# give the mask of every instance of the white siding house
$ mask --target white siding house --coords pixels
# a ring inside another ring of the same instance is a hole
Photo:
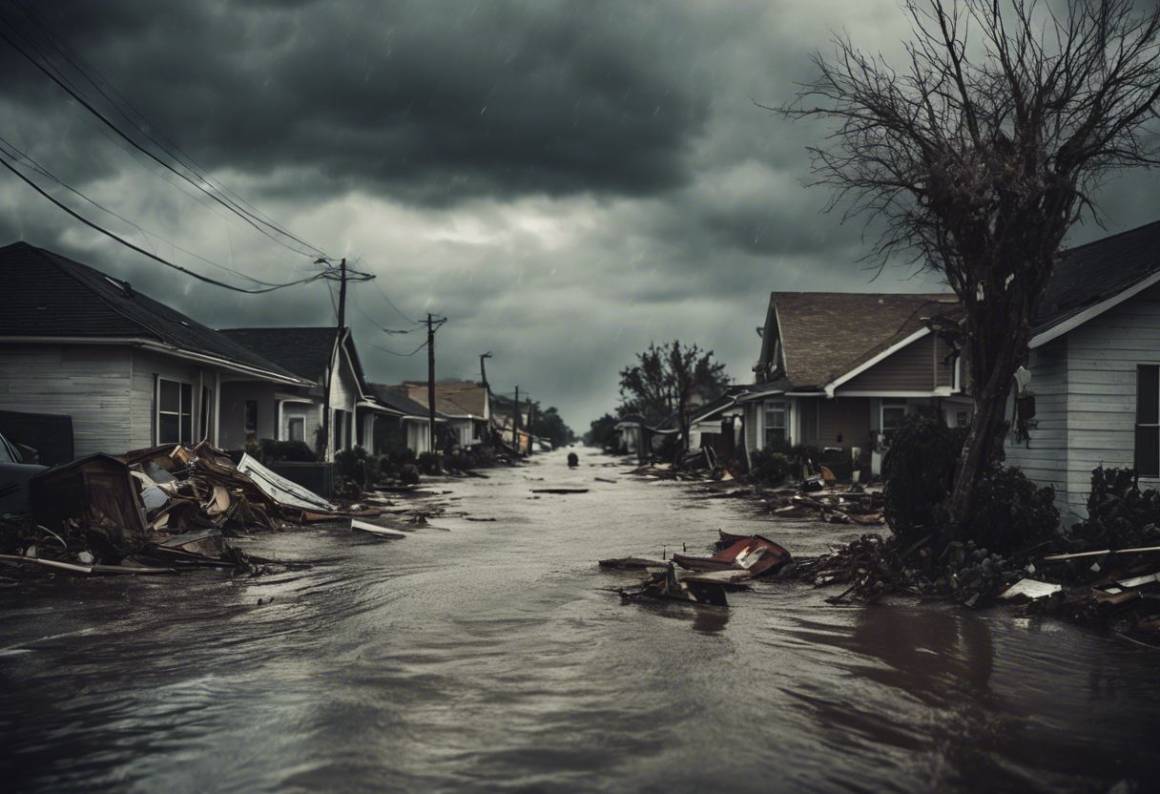
[[[1160,368],[1160,286],[1152,286],[1066,331],[1033,344],[1028,367],[1032,375],[1027,390],[1035,397],[1035,414],[1026,439],[1018,440],[1013,433],[1007,437],[1007,463],[1021,467],[1028,476],[1056,489],[1057,504],[1066,523],[1085,517],[1092,470],[1099,466],[1139,469],[1142,487],[1160,488],[1160,458],[1160,448],[1145,461],[1145,449],[1137,445],[1137,416],[1149,396],[1137,394],[1150,376],[1146,368]]]
[[[130,284],[57,254],[20,242],[0,248],[0,281],[4,286],[4,309],[0,314],[0,410],[71,416],[75,454],[116,453],[163,443],[194,443],[204,440],[221,445],[220,404],[222,382],[232,378],[293,388],[304,384],[303,380],[184,315],[134,290]]]

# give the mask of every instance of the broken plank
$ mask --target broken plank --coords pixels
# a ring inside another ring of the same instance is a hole
[[[384,527],[355,519],[351,519],[351,527],[352,531],[360,531],[390,538],[402,538],[406,537],[406,533],[395,529]]]

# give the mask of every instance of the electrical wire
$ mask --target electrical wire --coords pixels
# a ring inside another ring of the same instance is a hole
[[[427,342],[425,341],[408,353],[401,353],[379,345],[372,345],[372,347],[392,355],[400,357],[410,357],[415,355],[423,349],[427,347]]]
[[[137,150],[226,208],[260,233],[286,248],[302,255],[326,255],[321,250],[237,203],[205,187],[214,184],[196,169],[188,165],[183,166],[197,176],[196,180],[179,170],[125,132],[81,94],[69,81],[56,71],[41,50],[41,60],[0,28],[0,37],[98,119]],[[180,163],[177,157],[137,124],[133,124],[135,129]],[[115,103],[84,70],[74,64],[75,68],[116,107]],[[300,244],[309,251],[303,251],[274,236],[271,231]],[[125,113],[118,109],[124,118]]]
[[[229,290],[247,294],[263,294],[288,287],[311,282],[323,278],[324,273],[318,273],[308,277],[290,282],[259,288],[244,288],[228,284],[198,273],[176,264],[135,244],[77,212],[50,194],[23,173],[6,159],[0,159],[0,164],[32,188],[43,197],[75,219],[87,226],[107,236],[134,251],[165,266],[186,274],[200,281]]]
[[[61,179],[36,160],[0,135],[0,151],[14,161],[26,161],[33,170],[97,209],[125,223],[133,228],[145,238],[152,238],[208,265],[240,277],[260,286],[276,286],[272,282],[264,281],[220,264],[185,248],[157,233],[146,230],[138,224],[88,196]]]

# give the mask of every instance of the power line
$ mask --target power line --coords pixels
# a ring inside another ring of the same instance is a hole
[[[326,253],[311,244],[298,238],[275,222],[239,195],[199,171],[192,159],[175,143],[159,132],[154,132],[146,116],[97,69],[77,55],[73,57],[60,42],[60,38],[54,34],[48,25],[28,4],[17,0],[8,0],[14,5],[38,28],[46,41],[64,60],[104,97],[115,110],[139,132],[189,170],[220,192],[252,212],[255,217],[280,233],[306,246],[319,255]],[[132,112],[136,121],[126,112],[125,108]],[[94,79],[93,73],[100,79]]]
[[[5,159],[0,159],[0,164],[32,188],[43,197],[80,222],[120,243],[124,246],[163,265],[186,274],[200,281],[230,290],[247,294],[263,294],[287,287],[311,282],[326,276],[325,272],[290,282],[252,289],[234,286],[203,275],[176,264],[135,244],[82,215],[47,192]]]
[[[233,201],[205,187],[212,182],[192,167],[184,166],[199,178],[194,180],[130,136],[90,102],[62,76],[58,74],[45,57],[43,62],[0,28],[0,37],[98,119],[137,150],[187,182],[232,212],[260,233],[284,247],[303,255],[324,254],[321,250],[272,223],[264,220]],[[306,247],[309,251],[300,250],[275,237],[271,230]],[[134,123],[133,127],[165,152],[164,147]],[[85,71],[78,69],[83,76]]]
[[[135,229],[144,237],[153,238],[187,255],[197,259],[208,265],[248,280],[260,286],[276,286],[271,282],[261,280],[220,264],[189,250],[158,234],[147,230],[138,224],[95,200],[58,177],[36,160],[0,135],[0,151],[14,161],[25,160],[32,169],[97,209],[120,220]]]
[[[425,341],[408,353],[401,353],[379,345],[371,345],[375,348],[386,353],[400,357],[410,357],[415,355],[425,348],[426,348],[428,343]]]

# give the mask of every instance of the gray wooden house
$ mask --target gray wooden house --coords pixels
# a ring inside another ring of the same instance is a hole
[[[116,453],[162,443],[195,443],[202,440],[224,447],[232,431],[222,404],[223,391],[238,386],[302,393],[317,385],[131,287],[129,283],[47,250],[19,242],[0,248],[0,410],[64,416],[72,418],[75,454],[79,456],[97,452]]]
[[[806,445],[850,456],[857,467],[879,468],[883,443],[908,413],[921,409],[937,412],[949,424],[964,424],[970,420],[970,400],[963,395],[962,368],[951,346],[930,329],[931,321],[956,322],[959,311],[958,300],[951,294],[885,294],[814,292],[773,292],[763,325],[758,329],[762,342],[755,370],[756,382],[697,416],[698,422],[705,423],[738,407],[742,408],[746,452]]]
[[[1061,259],[1035,319],[1028,365],[1030,379],[1011,403],[1012,430],[1007,440],[1007,461],[1038,481],[1055,487],[1058,506],[1066,522],[1085,516],[1092,469],[1099,466],[1136,468],[1143,487],[1160,487],[1160,226],[1158,222],[1068,250]],[[1014,411],[1019,396],[1022,411]]]
[[[334,452],[360,446],[374,453],[374,423],[376,415],[392,413],[389,409],[378,402],[369,389],[353,338],[347,328],[342,345],[336,345],[337,333],[334,327],[274,327],[222,329],[221,333],[233,341],[312,384],[309,389],[290,392],[268,383],[228,383],[222,392],[223,414],[233,418],[226,439],[229,446],[244,444],[248,436],[305,442],[313,449],[318,449],[323,422],[327,376],[333,373],[330,389],[330,438],[327,447],[331,460]]]

